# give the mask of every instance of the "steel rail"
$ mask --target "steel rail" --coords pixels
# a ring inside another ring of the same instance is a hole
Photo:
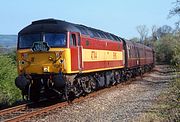
[[[29,105],[29,102],[28,104],[24,104],[12,107],[6,109],[0,110],[0,116],[4,116],[3,115],[11,113],[19,110],[24,109],[28,106],[26,105]]]

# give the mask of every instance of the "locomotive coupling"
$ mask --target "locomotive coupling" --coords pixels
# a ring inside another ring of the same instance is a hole
[[[30,84],[30,79],[29,79],[24,75],[19,75],[15,80],[15,85],[21,90],[25,90],[26,86]]]

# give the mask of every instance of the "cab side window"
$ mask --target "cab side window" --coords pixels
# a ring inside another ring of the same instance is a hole
[[[70,46],[76,46],[77,45],[76,42],[76,35],[75,34],[71,34],[70,37]]]

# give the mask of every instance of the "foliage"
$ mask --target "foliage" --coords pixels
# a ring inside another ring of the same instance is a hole
[[[9,57],[11,56],[5,55],[0,54],[0,90],[1,88],[0,93],[0,103],[6,103],[11,104],[20,98],[20,92],[16,87],[14,83],[15,78],[17,75],[16,64],[15,66],[13,59]]]
[[[173,37],[171,35],[167,35],[163,37],[158,41],[156,42],[155,47],[156,56],[157,62],[162,62],[168,64],[170,64],[170,60],[172,59],[172,54],[173,50],[172,49],[172,45]]]
[[[163,26],[158,28],[157,31],[157,36],[158,38],[162,38],[162,37],[167,35],[171,33],[172,33],[173,30],[172,27],[171,27],[167,25],[163,25]]]
[[[180,13],[180,0],[176,0],[176,2],[174,2],[174,7],[171,9],[169,14],[171,15],[169,16],[173,16],[178,15],[179,17]]]
[[[135,37],[131,39],[130,40],[137,43],[140,43],[140,39],[136,37]]]
[[[180,33],[178,33],[174,36],[174,40],[173,53],[171,63],[172,64],[178,68],[179,70],[180,68]]]
[[[180,16],[180,0],[176,0],[176,2],[173,2],[174,6],[169,12],[169,18],[174,17],[175,16],[179,18]],[[176,30],[180,32],[180,20],[179,20],[175,23],[176,25]]]
[[[175,101],[176,101],[180,102],[180,78],[176,78],[174,82],[172,84],[173,88],[172,91],[176,94]],[[177,75],[180,75],[180,72],[177,72]],[[179,103],[179,107],[180,109],[180,105]]]
[[[15,49],[11,49],[10,53],[4,54],[7,56],[12,59],[13,64],[16,64],[16,50]]]
[[[168,64],[170,64],[174,66],[179,67],[180,65],[180,33],[176,33],[178,34],[168,34],[164,36],[157,41],[156,40],[155,46],[156,56],[157,62],[162,62]]]

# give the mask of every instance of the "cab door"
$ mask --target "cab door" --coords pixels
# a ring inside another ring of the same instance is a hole
[[[69,35],[69,45],[71,53],[71,71],[74,72],[81,72],[82,70],[82,49],[80,37],[80,34],[76,32],[70,32]]]

